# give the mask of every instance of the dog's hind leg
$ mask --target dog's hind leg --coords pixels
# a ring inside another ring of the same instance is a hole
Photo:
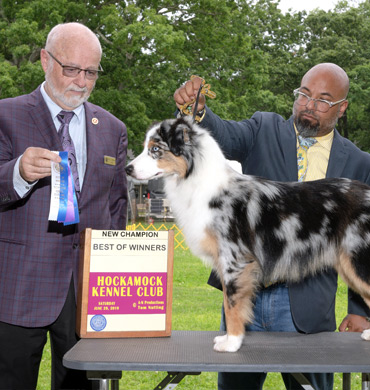
[[[370,329],[366,329],[362,331],[361,337],[363,340],[370,341]],[[362,297],[369,308],[370,308],[370,297]]]
[[[246,324],[251,322],[253,315],[253,301],[256,285],[256,276],[255,272],[256,268],[256,262],[248,263],[243,271],[239,273],[237,279],[234,279],[223,285],[224,297],[224,305],[227,333],[226,335],[218,336],[214,339],[214,350],[221,352],[235,352],[240,349],[244,336]]]
[[[348,255],[344,252],[342,252],[339,258],[339,262],[336,267],[338,273],[344,281],[353,291],[357,292],[361,296],[368,307],[370,308],[370,284],[366,281],[370,278],[367,276],[369,274],[366,260],[368,256],[364,257],[364,261],[363,261],[361,277],[360,276],[358,270],[354,267],[353,263],[361,264],[360,257],[357,253],[357,258],[353,259]],[[361,338],[365,340],[370,341],[370,329],[366,329],[361,333]]]

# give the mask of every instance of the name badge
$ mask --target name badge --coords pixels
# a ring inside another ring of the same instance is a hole
[[[104,164],[115,166],[116,164],[116,158],[108,156],[104,156]]]

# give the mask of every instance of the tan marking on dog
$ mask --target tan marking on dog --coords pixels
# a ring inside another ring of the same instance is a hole
[[[170,173],[174,173],[178,175],[180,178],[184,178],[186,175],[188,166],[186,160],[180,156],[180,157],[176,156],[170,152],[165,151],[162,156],[160,160],[158,160],[158,167],[166,172]]]
[[[212,267],[217,274],[221,282],[223,283],[223,274],[220,262],[219,255],[219,242],[216,236],[210,228],[205,228],[205,236],[200,243],[201,248],[204,253],[208,256],[212,258],[213,264],[212,262]]]
[[[148,150],[149,150],[154,146],[158,144],[152,139],[151,138],[148,142]]]
[[[229,335],[238,336],[245,333],[245,322],[242,313],[245,306],[242,301],[238,301],[233,307],[230,307],[228,303],[228,298],[224,291],[224,305],[226,324],[227,334]],[[225,287],[224,290],[225,292]]]
[[[344,281],[351,289],[360,294],[368,306],[370,307],[369,302],[370,304],[370,288],[369,284],[360,279],[357,274],[353,266],[350,258],[347,254],[342,252],[339,257],[339,261],[336,267],[338,273]]]
[[[216,262],[218,261],[219,253],[219,247],[218,240],[214,233],[208,228],[206,228],[205,231],[205,236],[203,240],[201,242],[201,247],[204,251],[206,253],[213,258]]]

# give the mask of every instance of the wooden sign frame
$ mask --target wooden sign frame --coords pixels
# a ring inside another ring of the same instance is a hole
[[[82,338],[156,337],[167,337],[171,335],[173,279],[174,231],[147,231],[95,230],[88,228],[81,233],[81,241],[78,288],[76,332]]]

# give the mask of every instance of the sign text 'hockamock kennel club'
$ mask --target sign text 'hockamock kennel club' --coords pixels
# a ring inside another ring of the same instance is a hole
[[[98,230],[86,229],[82,234],[82,246],[80,264],[78,299],[77,333],[83,338],[126,337],[151,337],[170,336],[171,331],[173,257],[173,231],[136,231]]]

